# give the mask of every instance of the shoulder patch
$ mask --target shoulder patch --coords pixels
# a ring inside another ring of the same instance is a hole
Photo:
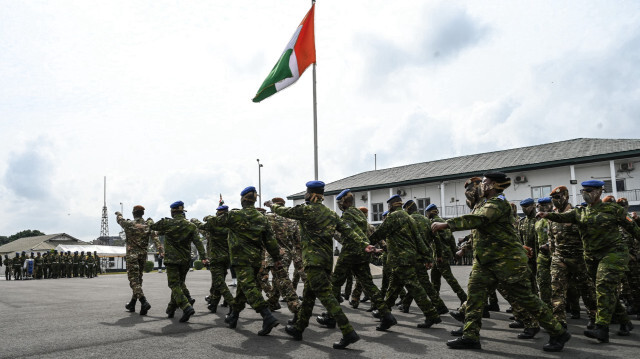
[[[506,197],[502,194],[501,194],[497,196],[497,198],[502,200],[505,201],[506,199]]]

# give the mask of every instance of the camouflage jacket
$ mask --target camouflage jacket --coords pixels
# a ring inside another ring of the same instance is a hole
[[[518,223],[517,230],[519,239],[521,244],[532,248],[534,255],[534,259],[537,255],[538,249],[537,241],[536,224],[537,220],[534,214],[533,218],[526,216],[520,219]]]
[[[188,264],[191,259],[191,244],[193,243],[196,247],[201,260],[206,259],[205,250],[198,234],[197,226],[186,219],[184,214],[178,214],[171,218],[164,218],[155,223],[150,226],[151,230],[157,231],[161,235],[165,235],[164,262],[167,264]]]
[[[225,228],[229,229],[228,239],[228,243],[231,261],[231,266],[243,266],[260,267],[262,260],[262,252],[263,246],[269,252],[275,261],[280,261],[279,247],[274,237],[273,231],[266,216],[261,214],[253,205],[245,208],[232,210],[217,217],[212,217],[211,221],[216,225]]]
[[[486,264],[509,258],[526,261],[527,259],[525,251],[519,241],[513,223],[515,220],[512,215],[512,209],[510,203],[506,200],[505,195],[501,194],[480,203],[471,214],[465,215],[455,218],[450,219],[446,221],[452,231],[465,230],[472,229],[472,235],[474,254],[474,258],[481,264]]]
[[[216,224],[215,217],[213,216],[208,216],[204,218],[204,223],[199,224],[199,229],[206,232],[207,244],[206,252],[211,263],[225,263],[230,264],[229,245],[228,243],[229,229]]]
[[[550,253],[546,253],[539,250],[540,247],[546,244],[549,244],[549,239],[550,221],[544,218],[538,220],[535,224],[535,228],[537,241],[537,245],[536,247],[538,250],[538,255],[550,256]]]
[[[640,230],[627,215],[622,207],[616,203],[604,202],[600,202],[592,206],[579,207],[567,212],[561,213],[548,213],[546,218],[552,221],[562,223],[573,223],[578,226],[584,247],[585,256],[594,257],[598,257],[611,252],[628,252],[627,246],[620,233],[619,226],[626,230],[636,239],[640,239]]]
[[[149,241],[150,237],[154,242],[157,248],[161,248],[160,242],[156,233],[149,228],[153,224],[153,220],[150,218],[145,221],[144,219],[140,217],[133,220],[124,219],[123,215],[119,215],[115,218],[124,231],[126,236],[126,247],[127,253],[136,254],[144,254],[148,252]]]
[[[570,223],[566,223],[550,222],[549,227],[549,237],[550,249],[552,256],[563,258],[582,258],[584,254],[583,244],[580,235],[578,226]],[[573,208],[570,204],[567,211],[573,209]]]
[[[79,262],[79,256],[76,254],[75,253],[72,259],[72,263],[74,264],[78,264]]]
[[[320,267],[327,270],[331,270],[333,266],[333,235],[336,230],[344,237],[352,237],[348,239],[356,243],[360,242],[365,243],[366,239],[349,225],[339,218],[337,214],[325,206],[321,203],[308,203],[289,208],[275,204],[271,208],[276,214],[299,221],[303,262],[304,268],[313,267]]]
[[[387,216],[371,237],[371,242],[376,243],[381,240],[386,240],[388,254],[387,261],[392,267],[403,266],[414,266],[420,261],[425,263],[430,254],[424,240],[419,232],[415,221],[409,216],[407,212],[401,209],[393,209]]]
[[[370,255],[365,250],[369,243],[367,234],[368,230],[368,224],[366,216],[357,208],[353,207],[349,207],[342,213],[341,220],[352,228],[358,235],[357,237],[364,240],[353,241],[353,237],[343,237],[337,232],[336,238],[342,245],[340,256],[353,262],[358,262],[369,261]]]
[[[455,239],[450,229],[446,229],[438,232],[436,237],[440,248],[441,254],[436,256],[438,258],[443,258],[446,260],[450,260],[456,252],[456,246]],[[443,223],[446,221],[437,215],[435,215],[431,222],[438,222]]]
[[[7,268],[12,267],[13,262],[11,258],[5,258],[3,261],[4,264]]]
[[[428,250],[427,249],[428,254],[424,256],[420,259],[421,262],[425,262],[432,263],[434,259],[433,258],[434,254],[436,258],[442,257],[442,252],[439,239],[437,237],[431,230],[431,221],[426,217],[417,212],[410,215],[416,223],[417,229],[421,236]]]
[[[630,255],[634,257],[634,258],[637,257],[638,253],[640,253],[640,242],[633,237],[630,232],[622,227],[620,227],[620,232],[624,242],[626,243],[629,250]],[[628,213],[627,218],[631,219],[631,215],[629,214]],[[636,221],[635,223],[636,227],[638,224]]]

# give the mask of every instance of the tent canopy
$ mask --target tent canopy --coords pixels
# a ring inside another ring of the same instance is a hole
[[[72,253],[76,251],[80,252],[82,251],[86,252],[88,251],[92,253],[95,251],[101,257],[122,257],[126,256],[126,248],[123,246],[115,246],[93,245],[77,245],[59,244],[55,249],[59,252],[72,252]]]

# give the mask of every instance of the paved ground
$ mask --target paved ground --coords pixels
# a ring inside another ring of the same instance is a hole
[[[587,319],[570,321],[569,329],[574,336],[561,354],[548,354],[541,350],[548,336],[541,332],[536,339],[528,341],[515,339],[517,331],[508,327],[508,313],[492,313],[492,318],[483,320],[482,341],[483,351],[456,351],[447,349],[444,342],[452,338],[448,333],[459,325],[448,315],[443,315],[443,323],[431,329],[419,329],[414,326],[423,319],[414,306],[409,314],[395,313],[400,323],[387,333],[375,331],[376,323],[364,309],[345,308],[346,313],[362,339],[345,351],[331,349],[331,343],[340,339],[340,331],[321,328],[313,322],[305,332],[303,342],[291,341],[284,332],[282,323],[267,338],[255,335],[261,325],[260,316],[251,310],[243,311],[237,330],[226,329],[223,321],[226,308],[220,308],[220,313],[212,314],[207,311],[203,298],[208,292],[210,277],[207,271],[189,272],[187,284],[197,301],[195,305],[196,313],[187,324],[179,323],[180,310],[174,320],[167,319],[164,312],[169,295],[165,274],[149,273],[144,276],[145,293],[153,307],[146,317],[126,312],[123,306],[130,296],[127,278],[122,274],[101,276],[95,279],[73,279],[14,281],[0,281],[0,357],[73,358],[103,357],[118,358],[167,358],[185,356],[190,358],[211,357],[267,357],[290,358],[347,357],[378,358],[401,357],[414,358],[428,356],[439,358],[554,358],[561,357],[584,358],[637,358],[640,347],[640,329],[629,337],[619,337],[612,333],[611,344],[597,344],[581,334]],[[457,299],[445,283],[442,293],[444,301],[451,307],[457,306]],[[471,267],[454,267],[454,273],[465,284]],[[284,308],[275,315],[284,323],[292,315]],[[319,314],[323,309],[318,305],[314,314]],[[504,310],[507,306],[503,300],[500,307]],[[640,322],[633,321],[640,328]]]

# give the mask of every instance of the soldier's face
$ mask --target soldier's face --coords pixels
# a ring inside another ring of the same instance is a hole
[[[541,212],[548,212],[552,210],[552,204],[550,203],[545,203],[543,204],[539,204],[538,206],[538,210]]]
[[[581,192],[584,200],[587,204],[591,204],[596,202],[600,197],[602,193],[602,188],[586,187],[581,190]]]
[[[551,196],[553,205],[557,208],[557,209],[562,210],[567,206],[568,202],[568,192],[563,192],[555,194]]]
[[[487,193],[487,192],[491,191],[494,187],[494,181],[488,178],[484,177],[481,184],[480,189],[480,193],[481,197],[486,197]]]
[[[522,206],[522,209],[525,214],[525,215],[529,216],[535,212],[535,207],[532,203],[531,205]]]

